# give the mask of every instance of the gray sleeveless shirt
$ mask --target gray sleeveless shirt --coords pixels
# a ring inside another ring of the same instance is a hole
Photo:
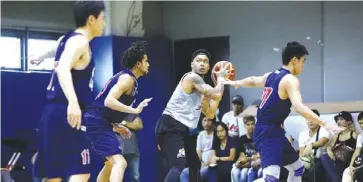
[[[185,93],[181,85],[182,81],[186,75],[191,74],[195,74],[191,72],[184,74],[180,81],[173,93],[163,113],[164,114],[169,115],[189,128],[192,129],[196,128],[198,124],[201,113],[201,99],[202,95],[198,92],[194,92],[190,94]]]

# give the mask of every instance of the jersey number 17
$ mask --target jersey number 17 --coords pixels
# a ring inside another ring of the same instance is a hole
[[[261,99],[261,102],[259,107],[261,110],[271,95],[273,91],[273,88],[271,87],[264,87],[263,92]]]

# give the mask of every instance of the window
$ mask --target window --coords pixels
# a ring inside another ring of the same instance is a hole
[[[49,50],[53,47],[56,46],[57,40],[37,39],[30,38],[29,40],[28,38],[28,57],[30,57],[33,55],[39,55]],[[54,58],[46,58],[41,64],[37,65],[30,64],[29,59],[27,60],[28,62],[28,69],[31,70],[52,70],[54,67]]]
[[[20,69],[22,68],[21,53],[21,40],[19,37],[1,36],[0,39],[0,51],[1,49],[0,58],[0,66],[1,68],[10,69]]]
[[[56,45],[58,39],[63,33],[46,32],[26,30],[21,30],[1,28],[0,47],[0,68],[4,70],[35,71],[44,71],[48,72],[54,69],[54,58],[50,58],[46,59],[38,65],[31,64],[29,59],[32,55],[37,56],[47,52]]]

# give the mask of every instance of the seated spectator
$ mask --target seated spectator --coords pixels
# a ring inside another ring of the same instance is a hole
[[[354,131],[354,126],[352,116],[349,112],[342,111],[336,116],[334,118],[338,125],[347,128],[338,134],[335,134],[332,138],[327,148],[327,154],[322,155],[320,158],[323,166],[328,177],[330,182],[339,182],[342,180],[342,176],[344,169],[348,167],[355,149],[356,147],[356,143],[357,135]]]
[[[356,148],[351,160],[349,167],[344,170],[342,182],[353,182],[354,173],[358,173],[355,171],[357,166],[358,167],[359,167],[363,165],[363,161],[362,163],[363,157],[362,149],[363,143],[363,133],[360,133],[357,139]],[[361,112],[358,116],[358,121],[361,129],[363,130],[363,112]],[[363,172],[363,171],[361,172],[362,174]]]
[[[201,163],[201,167],[200,172],[202,179],[204,179],[206,175],[208,167],[210,163],[212,154],[213,132],[213,120],[209,118],[205,117],[204,117],[202,121],[202,125],[204,129],[204,130],[200,132],[197,138],[197,144],[196,148],[197,154]],[[189,180],[189,168],[185,168],[182,172],[180,176],[180,182],[188,182]]]
[[[260,164],[260,159],[255,147],[255,145],[252,138],[253,138],[253,132],[255,124],[255,117],[251,116],[248,116],[244,118],[244,125],[248,133],[240,137],[239,142],[237,145],[237,150],[239,154],[239,158],[233,166],[231,173],[232,182],[253,182],[257,177],[258,170],[261,175]]]
[[[292,136],[291,134],[290,136],[290,134],[286,132],[284,125],[285,124],[281,124],[281,128],[284,129],[285,133],[285,136],[292,145],[294,141],[294,140]]]
[[[306,121],[309,129],[302,131],[299,135],[299,140],[298,138],[299,146],[299,155],[305,166],[305,171],[302,179],[307,182],[314,181],[324,181],[324,175],[323,177],[324,170],[321,164],[320,160],[320,156],[324,153],[326,153],[326,148],[330,138],[330,133],[323,128],[316,124],[310,121]],[[317,110],[313,109],[312,111],[319,116],[321,115]]]
[[[216,128],[215,126],[212,150],[212,155],[209,167],[208,167],[206,179],[207,182],[227,182],[231,181],[231,171],[233,163],[235,158],[236,152],[236,146],[233,139],[228,136],[228,130],[227,125],[221,122],[218,122]]]
[[[245,134],[246,134],[245,128],[243,126],[243,117],[242,119],[239,115],[243,112],[244,102],[242,96],[238,95],[237,95],[232,98],[232,106],[231,104],[232,110],[224,114],[222,118],[222,122],[226,124],[228,128],[228,135],[237,141],[239,137]]]

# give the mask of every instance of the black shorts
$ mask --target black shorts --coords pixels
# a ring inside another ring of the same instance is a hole
[[[168,115],[163,114],[157,122],[155,130],[157,136],[158,144],[163,152],[167,164],[169,168],[176,168],[183,169],[186,164],[186,153],[185,148],[188,136],[189,136],[189,129],[185,125]]]

